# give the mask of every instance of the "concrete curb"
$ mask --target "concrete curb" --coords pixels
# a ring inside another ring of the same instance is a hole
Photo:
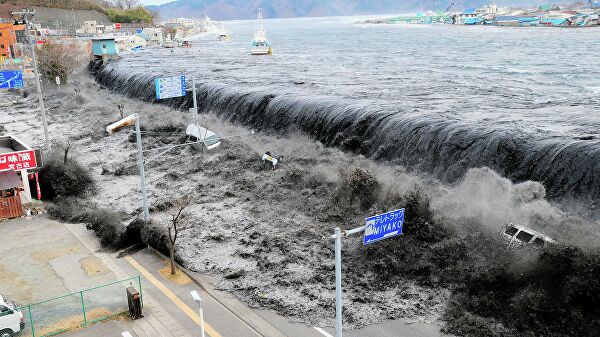
[[[177,267],[181,269],[187,276],[191,278],[194,283],[208,293],[211,297],[252,329],[258,334],[265,337],[287,337],[282,332],[253,311],[243,303],[228,293],[219,291],[203,276],[195,272],[186,269],[176,262]],[[169,258],[152,247],[148,247],[148,250],[163,259],[169,260]]]

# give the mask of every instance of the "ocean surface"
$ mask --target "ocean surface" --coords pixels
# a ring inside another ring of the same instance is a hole
[[[123,53],[121,60],[111,63],[100,71],[97,79],[108,87],[150,101],[154,95],[151,77],[185,74],[197,78],[201,110],[216,112],[241,123],[276,130],[299,129],[328,145],[435,173],[444,180],[452,181],[461,177],[469,167],[489,166],[515,181],[532,180],[542,181],[553,197],[584,196],[596,199],[600,194],[600,117],[600,28],[576,29],[434,25],[360,25],[361,17],[265,20],[265,27],[274,52],[272,56],[250,56],[249,51],[255,25],[255,21],[233,21],[223,23],[232,36],[231,41],[216,41],[216,33],[194,37],[192,48],[154,49]],[[190,99],[170,102],[183,108],[190,106]]]

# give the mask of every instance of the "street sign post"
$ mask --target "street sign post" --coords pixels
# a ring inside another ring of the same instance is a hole
[[[364,232],[363,244],[365,245],[402,234],[402,230],[404,219],[404,208],[366,218],[364,226],[349,230],[344,231],[344,237],[357,233]],[[339,226],[333,235],[327,239],[335,240],[335,269],[336,325],[336,337],[342,337],[342,300],[341,277],[341,258],[342,234]]]
[[[402,234],[402,228],[404,220],[404,209],[401,209],[389,212],[371,217],[365,219],[365,226],[363,244],[366,245],[378,241]]]
[[[5,71],[0,71],[0,89],[13,88],[22,88],[24,85],[23,78],[23,74],[21,70],[7,70]]]
[[[155,79],[156,95],[157,100],[169,98],[185,96],[186,92],[186,77],[182,75],[180,76],[157,78]]]

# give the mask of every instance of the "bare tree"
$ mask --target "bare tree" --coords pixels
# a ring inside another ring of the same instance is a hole
[[[185,219],[187,215],[185,210],[191,202],[191,198],[188,196],[176,199],[169,213],[171,216],[171,221],[170,225],[168,229],[169,241],[169,250],[171,269],[171,275],[175,275],[176,271],[174,257],[175,253],[176,241],[179,233],[183,230],[187,229]]]
[[[86,58],[85,53],[80,45],[74,44],[67,44],[45,43],[37,50],[39,69],[43,77],[52,81],[54,81],[55,77],[59,77],[63,83],[66,83],[68,78],[73,72],[76,69],[84,64]]]
[[[139,0],[113,0],[113,5],[118,8],[123,10],[125,9],[129,9],[134,8],[138,6],[140,6],[140,4]]]
[[[152,17],[152,22],[156,24],[157,23],[160,21],[161,17],[160,18],[160,14],[157,9],[155,11],[154,9],[149,11]]]
[[[72,140],[69,138],[68,138],[65,143],[63,147],[64,152],[63,163],[66,164],[68,160],[68,153],[72,144]]]

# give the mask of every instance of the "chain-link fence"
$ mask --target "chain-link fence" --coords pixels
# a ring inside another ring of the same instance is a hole
[[[140,276],[121,280],[42,301],[20,307],[25,325],[22,336],[35,337],[49,337],[63,332],[80,328],[92,323],[108,319],[122,314],[128,311],[127,287],[134,286],[140,292],[140,300],[143,300]]]

